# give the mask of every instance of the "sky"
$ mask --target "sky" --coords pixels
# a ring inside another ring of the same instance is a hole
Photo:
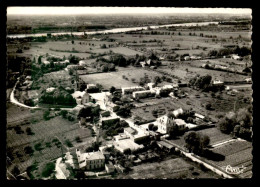
[[[174,8],[166,7],[168,8],[162,7],[8,7],[7,10],[7,15],[60,15],[83,14],[123,14],[128,13],[126,14],[149,13],[153,14],[166,13],[215,13],[236,14],[245,14],[249,15],[252,13],[250,8],[234,8],[236,9],[230,8]]]

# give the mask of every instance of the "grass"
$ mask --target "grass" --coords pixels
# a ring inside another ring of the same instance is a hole
[[[239,176],[243,178],[246,177],[252,177],[252,165],[253,165],[252,161],[253,157],[252,152],[252,144],[251,142],[243,141],[234,141],[236,142],[231,142],[215,148],[214,147],[213,151],[220,154],[225,155],[225,159],[226,160],[217,162],[215,161],[209,161],[221,167],[225,167],[225,166],[229,165],[233,167],[242,167],[242,165],[246,167],[246,168],[243,173],[242,172]]]
[[[96,74],[80,75],[80,78],[84,81],[88,83],[99,84],[103,85],[104,89],[108,89],[112,87],[113,86],[117,88],[128,87],[133,86],[137,86],[139,81],[142,76],[143,78],[145,74],[145,72],[152,81],[155,76],[162,76],[159,73],[146,70],[145,70],[141,68],[128,67],[126,68],[118,68],[118,71],[116,72],[102,73]],[[133,77],[136,81],[134,84],[131,80]],[[121,78],[125,75],[128,79],[128,80]]]
[[[216,178],[208,173],[202,171],[198,168],[192,171],[190,168],[194,167],[193,166],[181,158],[177,158],[175,159],[171,159],[164,161],[152,163],[146,163],[136,166],[132,167],[133,170],[124,178],[137,179],[144,179],[142,178],[151,179],[161,179],[165,178],[169,179],[184,178],[192,178],[190,177],[197,178]],[[196,176],[192,174],[195,171],[200,174]]]

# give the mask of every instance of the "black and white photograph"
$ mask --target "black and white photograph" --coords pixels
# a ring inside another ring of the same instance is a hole
[[[85,6],[8,6],[6,10],[6,82],[6,89],[6,155],[6,180],[63,180],[136,179],[251,179],[253,175],[253,98],[252,21],[252,8],[221,8],[169,7]]]

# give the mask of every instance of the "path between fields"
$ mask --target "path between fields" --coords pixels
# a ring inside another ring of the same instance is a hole
[[[214,148],[215,148],[223,145],[234,141],[247,141],[239,138],[237,139],[233,139],[225,141],[211,145],[213,149]]]

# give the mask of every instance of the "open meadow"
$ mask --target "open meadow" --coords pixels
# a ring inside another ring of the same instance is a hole
[[[159,73],[146,70],[139,68],[132,67],[126,68],[118,68],[118,71],[114,72],[104,73],[93,74],[81,75],[79,76],[83,81],[87,83],[100,84],[102,85],[104,89],[108,89],[112,87],[113,86],[118,89],[125,87],[138,86],[138,81],[139,83],[141,77],[142,79],[146,73],[148,77],[152,82],[155,76],[162,76]],[[124,76],[129,80],[124,79],[123,76]]]

